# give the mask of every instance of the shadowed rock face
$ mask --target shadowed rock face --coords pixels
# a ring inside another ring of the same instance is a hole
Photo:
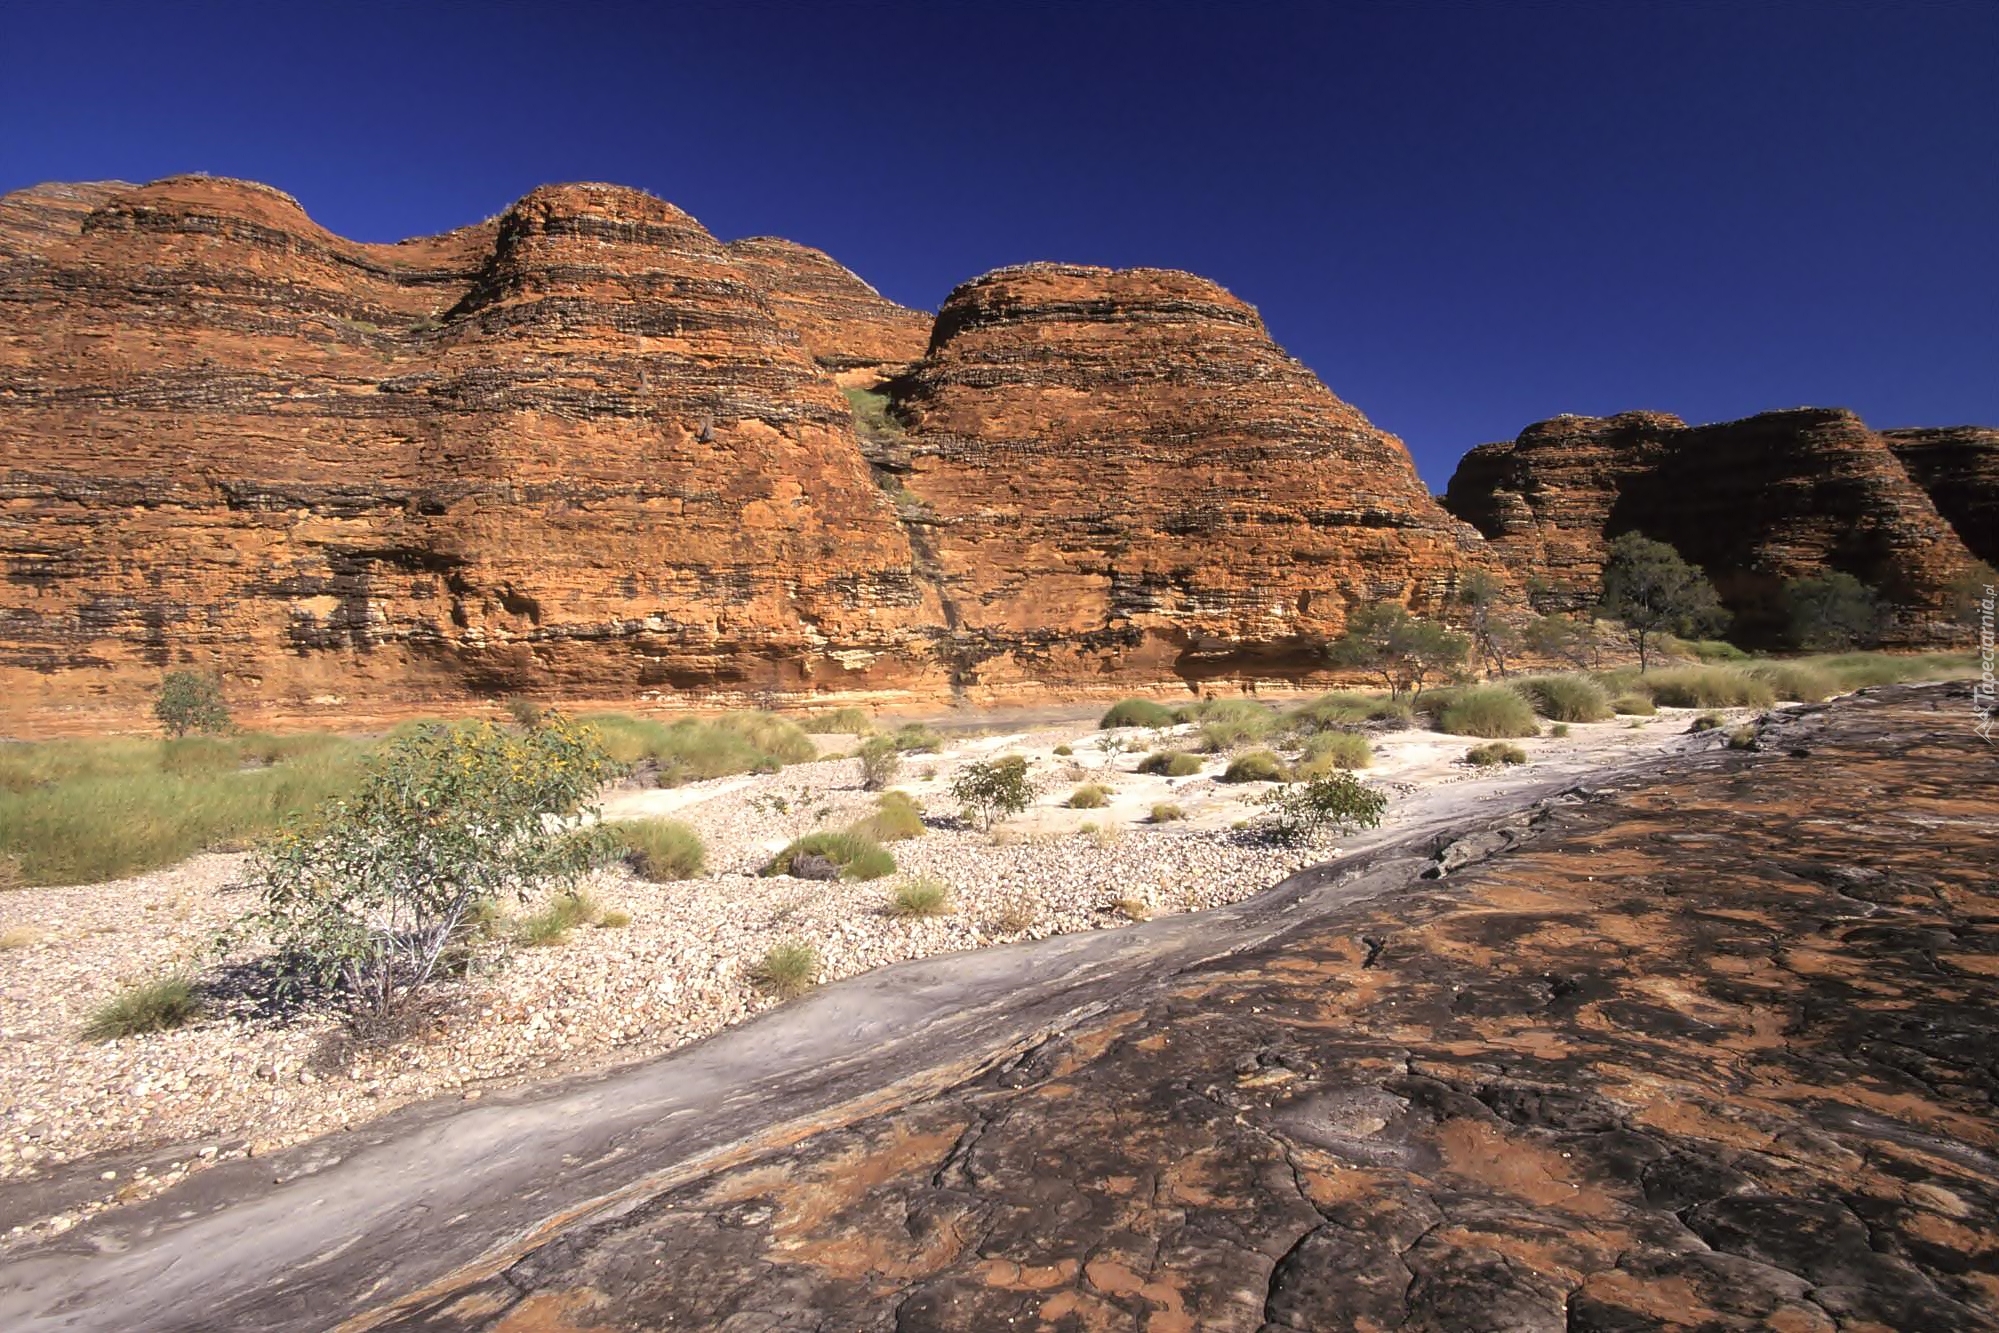
[[[1888,430],[1881,433],[1912,478],[1927,491],[1940,513],[1951,523],[1974,556],[1988,564],[1999,565],[1999,429],[1962,426],[1945,428]]]
[[[1628,413],[1608,418],[1560,417],[1530,427],[1513,442],[1480,445],[1462,459],[1444,500],[1449,510],[1479,527],[1513,568],[1544,583],[1543,605],[1559,608],[1581,605],[1594,596],[1608,540],[1631,530],[1667,542],[1709,572],[1747,642],[1772,638],[1779,625],[1775,596],[1784,580],[1827,570],[1845,571],[1880,589],[1898,613],[1890,641],[1909,647],[1951,642],[1961,633],[1949,618],[1949,584],[1970,570],[1972,555],[1884,439],[1847,411],[1799,409],[1695,428],[1665,413]]]
[[[1462,572],[1493,563],[1473,530],[1444,513],[1425,490],[1400,440],[1379,431],[1271,341],[1255,310],[1215,284],[1183,272],[1039,264],[1000,270],[959,287],[941,307],[927,357],[892,387],[913,454],[906,483],[923,512],[911,535],[944,600],[962,675],[985,683],[1072,678],[1139,667],[1198,676],[1207,657],[1224,662],[1246,651],[1302,665],[1315,638],[1339,632],[1350,606],[1388,599],[1436,611]]]
[[[552,1234],[485,1279],[475,1273],[376,1315],[370,1328],[598,1330],[625,1328],[1328,1330],[1982,1330],[1999,1328],[1999,1130],[1992,1113],[1999,990],[1999,769],[1970,728],[1968,689],[1892,691],[1814,711],[1768,734],[1766,751],[1554,810],[1516,849],[1444,878],[1305,922],[1281,940],[1169,976],[1150,990],[1107,979],[1113,1011],[968,1084],[802,1137]]]

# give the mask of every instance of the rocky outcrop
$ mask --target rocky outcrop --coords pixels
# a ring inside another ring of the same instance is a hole
[[[1939,512],[1952,526],[1975,557],[1990,565],[1999,566],[1999,429],[1967,426],[1945,428],[1888,430],[1881,433],[1912,478],[1927,491]]]
[[[757,237],[731,243],[728,251],[763,285],[775,319],[796,335],[806,352],[845,383],[873,384],[888,370],[905,366],[923,356],[930,334],[931,316],[887,301],[868,284],[822,251],[777,238]]]
[[[243,182],[184,176],[147,185],[30,190],[0,208],[0,561],[0,680],[13,710],[88,702],[130,705],[169,662],[215,663],[237,691],[299,710],[371,699],[401,706],[508,690],[628,698],[683,690],[742,695],[832,686],[923,687],[934,620],[894,511],[858,454],[846,401],[776,314],[759,275],[677,208],[633,190],[591,184],[540,189],[488,224],[398,245],[357,245],[326,233],[282,192]]]
[[[1824,570],[1843,570],[1878,588],[1896,612],[1890,641],[1911,647],[1950,641],[1958,632],[1948,616],[1949,586],[1972,566],[1971,554],[1884,440],[1849,411],[1798,408],[1707,426],[1691,426],[1665,413],[1631,413],[1605,418],[1563,416],[1531,426],[1514,441],[1480,446],[1463,458],[1444,499],[1449,510],[1476,525],[1551,609],[1584,605],[1595,596],[1608,540],[1631,530],[1671,544],[1709,573],[1736,620],[1735,633],[1747,642],[1769,641],[1777,632],[1776,596],[1783,581]]]
[[[1196,678],[1260,659],[1270,671],[1309,671],[1318,641],[1339,631],[1351,606],[1387,599],[1437,611],[1462,573],[1492,560],[1474,530],[1443,512],[1425,490],[1401,442],[1377,429],[1271,341],[1256,310],[1213,283],[1183,272],[1040,264],[999,270],[957,288],[941,308],[927,357],[890,387],[909,448],[905,509],[920,562],[939,586],[960,681],[1001,688],[1009,681],[1083,679],[1118,673]]]

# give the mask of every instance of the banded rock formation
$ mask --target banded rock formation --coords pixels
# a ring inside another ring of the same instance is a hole
[[[1515,441],[1481,445],[1465,455],[1451,481],[1444,504],[1483,532],[1511,566],[1539,585],[1537,600],[1550,609],[1581,605],[1594,596],[1609,539],[1631,530],[1668,543],[1709,572],[1745,641],[1767,640],[1777,632],[1775,597],[1782,581],[1830,569],[1847,572],[1880,589],[1896,613],[1890,641],[1908,647],[1950,642],[1958,633],[1947,615],[1950,585],[1972,569],[1972,555],[1882,437],[1845,410],[1808,408],[1767,413],[1733,422],[1693,427],[1666,413],[1628,413],[1606,418],[1563,416],[1528,427]]]
[[[1962,426],[1942,428],[1886,430],[1882,434],[1911,477],[1926,490],[1940,513],[1951,524],[1976,559],[1999,567],[1999,429]]]
[[[1478,535],[1434,503],[1400,441],[1377,429],[1271,341],[1256,310],[1213,283],[1183,272],[1039,264],[998,270],[961,286],[943,303],[926,359],[891,385],[896,411],[908,430],[911,535],[925,568],[939,580],[960,674],[986,684],[1127,674],[1195,678],[1259,656],[1271,672],[1302,673],[1314,666],[1317,642],[1341,630],[1349,607],[1386,599],[1435,612],[1464,571],[1492,563]]]
[[[924,354],[931,328],[930,316],[887,301],[866,282],[821,251],[778,238],[760,237],[733,242],[728,248],[731,254],[763,284],[775,318],[797,334],[805,352],[845,383],[873,384],[887,371],[913,363]]]

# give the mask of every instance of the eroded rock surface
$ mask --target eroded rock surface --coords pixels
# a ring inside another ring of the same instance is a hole
[[[1912,478],[1925,489],[1942,515],[1951,523],[1962,540],[1979,560],[1999,567],[1999,429],[1962,426],[1942,428],[1889,430],[1881,432]]]
[[[1909,647],[1948,643],[1963,636],[1950,614],[1949,586],[1971,569],[1972,554],[1902,462],[1919,448],[1896,449],[1848,411],[1800,408],[1711,425],[1691,426],[1668,414],[1637,412],[1602,418],[1563,416],[1528,427],[1515,441],[1482,445],[1465,454],[1444,499],[1452,512],[1476,525],[1520,575],[1544,585],[1539,601],[1554,609],[1579,605],[1594,596],[1609,539],[1632,530],[1665,542],[1708,570],[1746,641],[1771,638],[1779,626],[1776,594],[1784,580],[1827,570],[1845,571],[1880,589],[1897,613],[1890,640]],[[1959,459],[1984,457],[1974,449],[1928,444],[1939,471],[1961,469]]]
[[[730,253],[761,280],[778,323],[795,332],[807,353],[846,382],[873,383],[889,370],[908,365],[922,356],[930,336],[931,316],[888,301],[863,280],[822,251],[778,238],[758,236],[729,244]]]

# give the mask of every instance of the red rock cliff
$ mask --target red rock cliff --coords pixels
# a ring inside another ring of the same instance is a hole
[[[761,237],[734,242],[727,249],[764,287],[776,320],[797,335],[806,353],[845,382],[874,383],[885,370],[901,368],[922,357],[930,335],[931,317],[883,299],[873,288],[822,251],[777,238]]]
[[[1927,491],[1942,516],[1949,521],[1972,554],[1987,564],[1999,566],[1999,429],[1962,426],[1943,428],[1889,430],[1881,433],[1910,476]]]

